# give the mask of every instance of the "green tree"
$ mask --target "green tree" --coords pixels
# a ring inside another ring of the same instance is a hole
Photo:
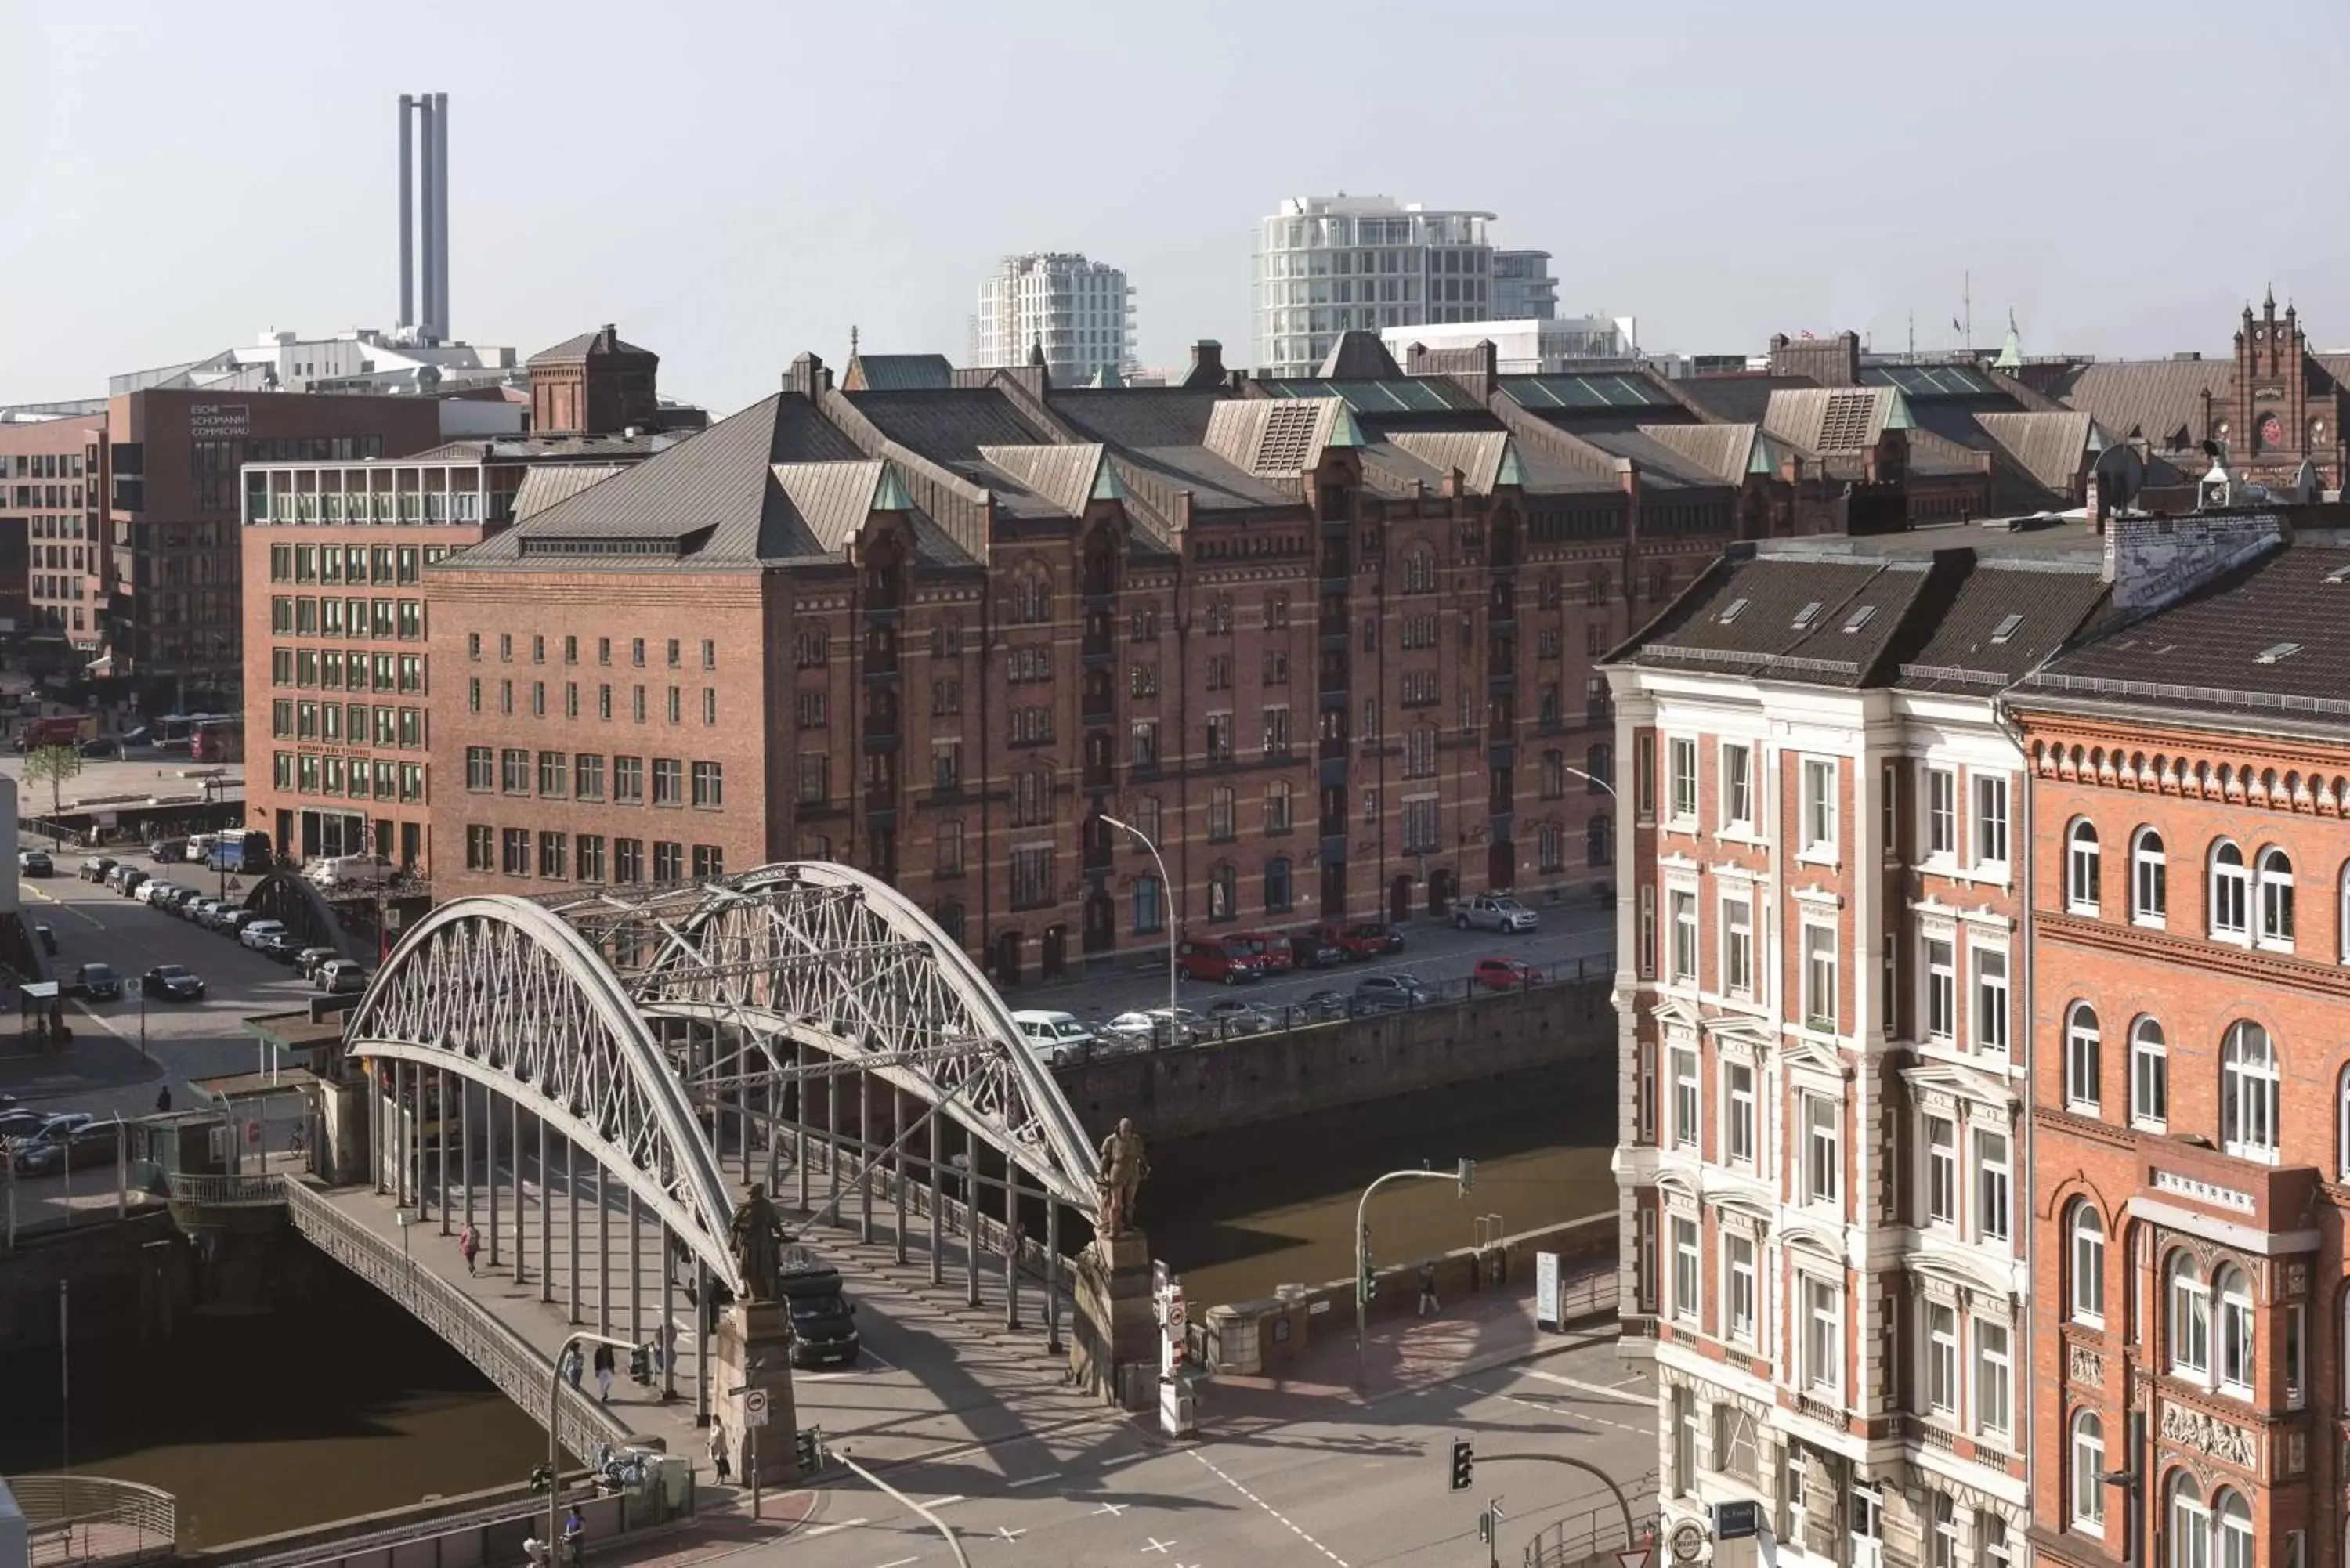
[[[61,811],[61,791],[63,783],[78,776],[83,770],[83,761],[77,748],[70,745],[54,744],[38,747],[27,754],[24,774],[28,784],[47,780],[52,786],[53,814]]]

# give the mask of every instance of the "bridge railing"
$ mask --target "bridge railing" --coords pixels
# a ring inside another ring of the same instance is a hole
[[[6,1478],[6,1485],[25,1516],[29,1542],[29,1562],[36,1568],[136,1562],[151,1558],[167,1558],[176,1554],[176,1501],[172,1494],[139,1483],[95,1476],[47,1473]]]
[[[400,1250],[342,1210],[307,1183],[273,1177],[265,1179],[279,1181],[295,1230],[322,1251],[402,1306],[461,1354],[525,1414],[544,1422],[553,1366],[549,1359],[453,1286],[404,1257]],[[592,1456],[601,1444],[618,1448],[652,1446],[581,1391],[561,1387],[556,1407],[556,1438],[574,1457]]]
[[[166,1179],[170,1199],[192,1205],[227,1207],[259,1207],[285,1203],[285,1183],[279,1174],[180,1174]]]

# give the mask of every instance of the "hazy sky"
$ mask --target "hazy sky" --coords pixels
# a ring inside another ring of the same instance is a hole
[[[1284,196],[1343,191],[1497,212],[1496,241],[1554,251],[1564,310],[1637,315],[1648,348],[1752,353],[1774,331],[1861,329],[1879,348],[1948,347],[1970,272],[1976,339],[1995,341],[2012,306],[2028,348],[2129,356],[2224,348],[2236,310],[2272,279],[2324,347],[2350,347],[2350,210],[2344,202],[2350,3],[2277,0],[2251,10],[2159,0],[1483,4],[910,0],[446,5],[410,0],[91,5],[0,0],[0,47],[14,65],[0,111],[8,190],[0,223],[0,402],[99,394],[107,372],[194,357],[279,326],[316,334],[396,317],[396,95],[437,90],[452,96],[452,315],[460,337],[533,350],[608,319],[662,356],[663,391],[728,410],[764,393],[803,348],[840,364],[853,323],[870,350],[963,353],[978,275],[1003,253],[1066,247],[1125,267],[1136,288],[1144,362],[1179,363],[1193,337],[1216,337],[1247,363],[1252,225]]]

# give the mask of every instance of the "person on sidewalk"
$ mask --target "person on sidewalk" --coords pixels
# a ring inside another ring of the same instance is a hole
[[[473,1223],[469,1220],[463,1225],[458,1241],[459,1250],[468,1270],[469,1276],[477,1276],[477,1259],[481,1246],[480,1236]]]
[[[573,1343],[567,1345],[563,1355],[560,1370],[562,1377],[575,1392],[579,1392],[584,1367],[584,1361],[577,1344]]]
[[[716,1478],[720,1485],[728,1484],[731,1480],[731,1464],[728,1443],[723,1427],[713,1421],[710,1433],[708,1449]]]
[[[613,1348],[608,1344],[598,1344],[593,1360],[593,1371],[599,1388],[599,1401],[608,1406],[616,1368]]]
[[[584,1518],[575,1504],[565,1520],[562,1534],[563,1560],[570,1568],[577,1568],[582,1560],[585,1530]]]
[[[158,1114],[168,1114],[172,1108],[172,1097],[167,1083],[160,1089],[155,1104],[155,1109]]]
[[[1422,1262],[1419,1270],[1419,1293],[1417,1315],[1422,1317],[1441,1314],[1436,1293],[1436,1268],[1433,1261]]]

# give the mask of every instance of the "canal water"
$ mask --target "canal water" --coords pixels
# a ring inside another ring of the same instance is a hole
[[[192,1318],[167,1345],[80,1345],[71,1356],[72,1468],[151,1484],[178,1497],[182,1545],[214,1545],[521,1480],[545,1456],[544,1432],[429,1331],[338,1269],[324,1268],[322,1290],[299,1307],[265,1317]],[[1155,1252],[1183,1274],[1190,1299],[1201,1306],[1269,1294],[1281,1282],[1317,1283],[1351,1274],[1356,1200],[1365,1182],[1392,1168],[1479,1160],[1475,1190],[1460,1199],[1451,1180],[1409,1184],[1382,1192],[1371,1213],[1374,1257],[1391,1263],[1471,1243],[1479,1216],[1498,1215],[1504,1234],[1613,1209],[1616,1190],[1607,1171],[1617,1096],[1607,1064],[1518,1075],[1263,1127],[1153,1145],[1139,1216]],[[0,1474],[54,1470],[61,1464],[57,1358],[46,1353],[0,1360],[9,1420],[0,1421]]]

